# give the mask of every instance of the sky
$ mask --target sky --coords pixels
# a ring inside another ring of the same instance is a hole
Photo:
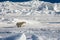
[[[0,0],[0,2],[7,1],[19,2],[23,2],[32,1],[30,0]],[[60,3],[60,0],[41,0],[39,1],[44,1],[54,3]]]

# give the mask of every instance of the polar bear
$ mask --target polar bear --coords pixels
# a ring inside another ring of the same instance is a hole
[[[25,22],[18,22],[16,23],[17,27],[21,27],[25,24],[27,23]]]

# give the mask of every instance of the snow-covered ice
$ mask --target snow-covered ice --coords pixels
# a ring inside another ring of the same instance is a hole
[[[60,18],[59,20],[60,16],[60,3],[51,3],[42,1],[38,1],[34,0],[36,1],[32,0],[34,1],[22,2],[11,2],[7,1],[3,2],[0,2],[0,40],[60,40],[60,29],[59,31],[60,27]],[[22,27],[18,28],[16,25],[17,22],[26,22],[26,24]]]

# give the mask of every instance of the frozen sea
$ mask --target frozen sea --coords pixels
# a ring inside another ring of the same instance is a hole
[[[0,40],[60,40],[60,18],[59,20],[60,16],[60,3],[53,3],[41,1],[35,1],[21,2],[12,2],[6,1],[4,2],[0,2]],[[27,23],[23,26],[18,28],[16,25],[17,22],[25,22]]]

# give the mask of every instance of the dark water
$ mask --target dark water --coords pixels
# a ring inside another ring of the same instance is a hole
[[[18,2],[23,2],[32,1],[30,0],[0,0],[0,2],[7,1]],[[60,3],[60,0],[40,0],[38,1],[42,1],[54,3]]]
[[[40,0],[42,1],[54,3],[60,3],[60,0]]]
[[[32,1],[30,0],[0,0],[0,2],[7,1],[18,2],[23,2]]]

